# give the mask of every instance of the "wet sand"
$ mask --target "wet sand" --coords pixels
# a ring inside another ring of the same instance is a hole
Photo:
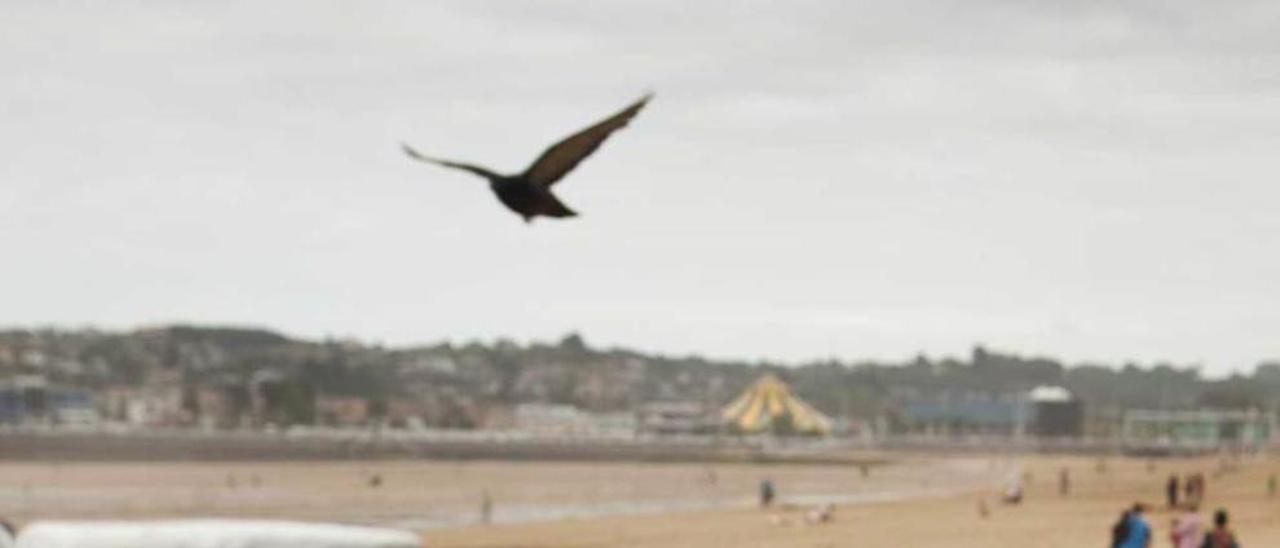
[[[808,465],[480,462],[381,461],[351,462],[160,463],[0,463],[0,515],[19,522],[52,518],[104,519],[209,516],[288,518],[397,526],[420,530],[471,525],[480,521],[480,502],[487,491],[494,502],[493,522],[514,523],[621,515],[654,514],[752,506],[759,481],[769,477],[783,490],[782,501],[800,504],[878,500],[939,495],[971,489],[986,473],[976,461],[940,463],[910,459],[898,463],[874,467],[865,479],[854,466]]]

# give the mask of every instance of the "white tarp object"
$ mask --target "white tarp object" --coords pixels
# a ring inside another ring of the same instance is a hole
[[[45,521],[33,523],[19,531],[15,548],[423,548],[422,540],[412,533],[400,530],[343,525],[276,521],[207,519],[203,520],[128,521]]]

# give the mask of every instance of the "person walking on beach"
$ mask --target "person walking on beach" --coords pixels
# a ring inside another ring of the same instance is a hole
[[[704,474],[704,481],[708,486],[715,487],[718,483],[718,476],[714,468],[706,467]]]
[[[1188,505],[1184,513],[1174,519],[1171,534],[1174,548],[1199,548],[1202,540],[1202,527],[1201,520],[1198,514],[1198,507],[1193,503]]]
[[[1022,477],[1015,474],[1010,476],[1004,490],[1001,495],[1001,503],[1012,505],[1017,505],[1022,502],[1023,496]]]
[[[1200,548],[1238,548],[1240,546],[1233,533],[1228,526],[1228,516],[1225,509],[1219,509],[1215,512],[1214,521],[1214,529],[1206,534]]]
[[[771,480],[765,478],[760,485],[760,503],[761,507],[766,508],[770,507],[775,496],[775,491],[774,486]]]
[[[1275,498],[1277,493],[1277,477],[1274,473],[1269,475],[1267,482],[1267,490],[1269,498]]]
[[[1168,479],[1166,486],[1166,496],[1167,506],[1172,509],[1177,507],[1178,503],[1179,489],[1179,477],[1175,474],[1171,474]]]
[[[486,525],[490,524],[492,520],[493,504],[492,498],[488,490],[484,490],[482,493],[480,513],[481,515],[481,523]]]
[[[1203,501],[1205,490],[1205,482],[1203,473],[1197,472],[1187,476],[1184,482],[1185,497],[1187,501],[1192,501],[1198,504]]]
[[[1149,548],[1151,541],[1151,529],[1143,515],[1145,508],[1141,503],[1135,503],[1124,519],[1125,526],[1123,539],[1113,548]]]
[[[1121,546],[1127,540],[1129,533],[1129,520],[1130,510],[1125,508],[1117,521],[1112,527],[1110,548],[1116,548]]]
[[[1070,473],[1069,468],[1063,467],[1059,470],[1058,481],[1058,488],[1060,496],[1065,496],[1069,495],[1071,486]]]

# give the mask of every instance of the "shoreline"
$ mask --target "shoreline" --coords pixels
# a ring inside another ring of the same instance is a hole
[[[494,524],[511,525],[752,509],[760,481],[767,478],[778,484],[779,505],[799,507],[821,504],[865,504],[904,499],[945,496],[987,484],[989,472],[975,459],[936,460],[919,458],[871,468],[864,477],[855,466],[780,464],[588,463],[479,461],[439,462],[415,461],[194,462],[190,463],[102,462],[0,462],[0,515],[21,523],[37,519],[158,519],[180,517],[275,518],[391,526],[427,531],[470,527],[482,521],[481,500],[489,493]]]
[[[262,432],[212,433],[198,431],[134,432],[89,431],[0,432],[0,462],[222,462],[304,462],[386,460],[622,463],[723,464],[786,464],[848,466],[852,465],[881,466],[893,459],[873,450],[834,445],[798,443],[770,446],[739,439],[701,440],[630,438],[574,439],[426,436],[387,433],[378,437],[362,431],[301,435]]]
[[[657,516],[707,512],[742,511],[757,508],[757,500],[748,495],[736,499],[716,501],[685,501],[657,500],[565,505],[499,505],[494,510],[491,525],[518,525],[645,516]],[[843,507],[938,498],[948,498],[971,494],[982,488],[971,487],[908,489],[878,491],[853,494],[804,494],[780,497],[773,508],[790,510],[811,508],[829,504]],[[367,521],[362,524],[401,528],[423,532],[468,528],[481,525],[477,518],[452,520],[421,518]]]

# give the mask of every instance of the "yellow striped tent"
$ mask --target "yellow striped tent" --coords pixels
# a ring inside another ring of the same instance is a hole
[[[797,433],[810,434],[828,434],[832,427],[832,420],[793,394],[787,384],[772,374],[766,374],[757,380],[732,402],[722,410],[722,419],[729,427],[738,431],[750,433],[786,430]]]

